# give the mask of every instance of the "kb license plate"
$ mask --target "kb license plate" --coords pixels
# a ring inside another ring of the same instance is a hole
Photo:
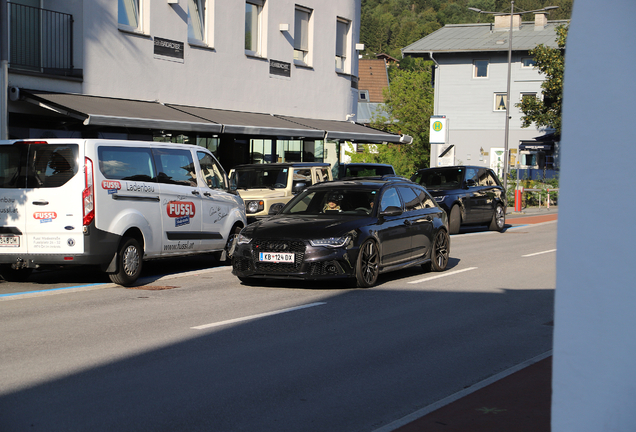
[[[0,246],[5,246],[16,247],[20,246],[20,237],[15,235],[2,235],[4,236],[0,236]]]
[[[264,252],[259,252],[259,261],[263,262],[282,263],[295,263],[295,253],[286,253]]]

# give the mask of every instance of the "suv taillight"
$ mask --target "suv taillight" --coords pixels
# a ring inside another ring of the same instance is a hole
[[[95,216],[94,207],[94,199],[93,176],[93,163],[89,158],[85,158],[85,187],[82,193],[83,205],[83,225],[86,226],[90,224],[93,220]]]

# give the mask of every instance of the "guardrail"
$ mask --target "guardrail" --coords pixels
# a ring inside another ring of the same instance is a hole
[[[542,206],[542,193],[546,193],[545,206],[549,209],[551,201],[550,196],[550,192],[558,192],[560,188],[552,188],[554,189],[546,188],[547,189],[539,188],[528,188],[526,189],[521,186],[517,186],[515,189],[515,211],[521,211],[523,202],[523,194],[526,192],[531,192],[536,193],[538,198],[539,208]]]

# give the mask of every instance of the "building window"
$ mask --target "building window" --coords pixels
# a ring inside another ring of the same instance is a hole
[[[488,77],[488,69],[489,61],[487,60],[474,60],[473,65],[474,65],[473,70],[473,77],[476,78],[484,78]]]
[[[134,31],[140,31],[141,4],[141,0],[118,0],[118,20],[119,28],[123,30]]]
[[[522,68],[534,68],[536,64],[536,62],[534,58],[530,57],[521,58]]]
[[[522,102],[527,99],[530,98],[536,99],[537,97],[537,93],[535,92],[523,92],[522,94],[521,92],[520,98],[521,102]]]
[[[191,43],[207,43],[207,0],[188,0],[188,41]]]
[[[294,39],[294,61],[299,64],[306,65],[310,64],[309,57],[309,36],[310,32],[309,29],[311,14],[311,10],[296,5],[295,14]]]
[[[262,12],[263,9],[264,1],[256,0],[250,0],[246,2],[245,17],[245,50],[248,55],[260,56],[262,54],[261,45]]]
[[[341,72],[346,72],[347,46],[347,38],[349,31],[350,22],[346,20],[338,18],[337,22],[336,37],[336,48],[335,65],[336,71]]]
[[[505,93],[495,93],[494,98],[494,111],[506,111],[506,104],[507,94]]]

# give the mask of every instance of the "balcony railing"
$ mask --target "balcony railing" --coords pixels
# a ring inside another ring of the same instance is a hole
[[[73,62],[73,17],[69,14],[8,2],[9,14],[9,64],[11,68],[49,74],[71,76],[81,76],[81,70],[75,69]]]

